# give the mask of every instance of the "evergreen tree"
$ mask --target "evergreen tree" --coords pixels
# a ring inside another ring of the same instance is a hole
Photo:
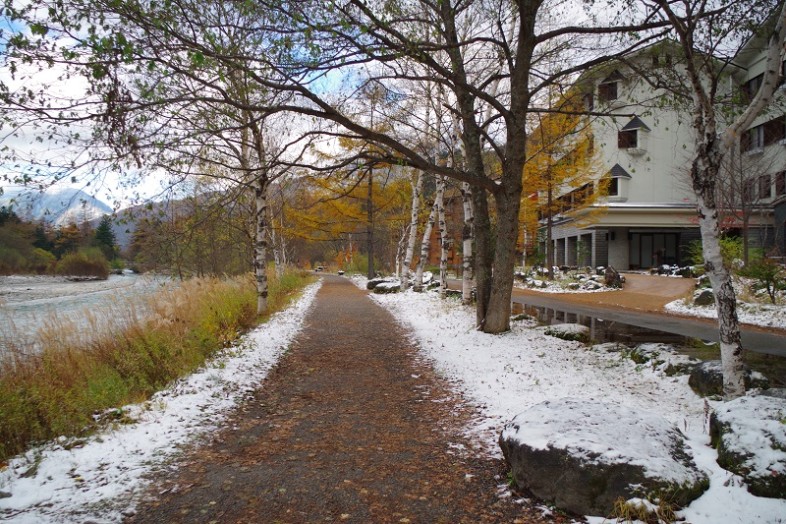
[[[93,241],[93,245],[101,250],[107,260],[112,260],[116,258],[117,250],[117,246],[116,237],[112,228],[112,221],[110,215],[104,215],[101,219],[99,224],[94,233]]]

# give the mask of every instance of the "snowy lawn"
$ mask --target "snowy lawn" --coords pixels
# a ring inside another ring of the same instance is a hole
[[[7,522],[24,523],[118,522],[134,511],[135,498],[144,487],[145,478],[156,471],[166,470],[169,462],[180,450],[221,425],[228,412],[257,386],[300,330],[307,311],[321,283],[317,283],[306,288],[300,300],[245,336],[237,346],[227,350],[194,374],[175,383],[143,404],[127,406],[116,414],[130,423],[119,424],[84,440],[61,441],[40,447],[12,460],[0,470],[0,519]]]
[[[762,304],[737,301],[737,312],[740,322],[759,326],[786,329],[786,306],[782,305]],[[706,306],[697,306],[686,302],[686,300],[681,299],[666,304],[665,309],[670,312],[683,315],[710,318],[717,318],[717,313],[714,305]]]
[[[485,334],[474,330],[475,311],[452,300],[440,300],[435,294],[407,292],[393,295],[372,295],[373,299],[390,310],[402,324],[411,328],[415,340],[440,373],[455,383],[480,408],[483,415],[469,431],[489,452],[499,455],[497,440],[504,425],[520,412],[543,401],[568,397],[618,403],[629,408],[656,414],[677,425],[686,435],[687,449],[699,468],[707,472],[711,482],[709,490],[679,514],[692,524],[713,524],[786,523],[786,500],[755,497],[747,492],[740,478],[720,468],[716,463],[716,451],[710,448],[704,400],[692,392],[685,376],[668,377],[660,369],[647,365],[639,365],[617,353],[605,351],[602,345],[591,349],[577,342],[565,341],[545,334],[546,329],[528,321],[513,322],[511,331],[498,335]],[[616,427],[620,442],[628,439],[625,427]],[[588,519],[593,523],[608,522],[595,517]]]

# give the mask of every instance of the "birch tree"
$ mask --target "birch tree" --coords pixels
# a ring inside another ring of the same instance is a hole
[[[778,82],[786,31],[786,3],[771,13],[772,2],[721,2],[714,4],[702,1],[682,0],[675,2],[657,0],[652,3],[671,24],[684,56],[684,69],[689,86],[690,111],[696,150],[689,170],[692,187],[697,199],[698,215],[703,247],[704,266],[713,287],[718,318],[725,397],[743,396],[745,390],[742,346],[731,274],[721,255],[717,189],[724,160],[736,146],[740,138],[772,101]],[[732,63],[736,50],[724,53],[725,48],[749,37],[762,38],[766,52],[766,63],[761,85],[749,101],[725,128],[719,99],[723,92],[721,82],[729,80],[727,67]],[[759,31],[742,35],[739,28],[748,28],[747,23],[757,19],[765,21]]]
[[[413,178],[410,179],[412,191],[410,218],[408,229],[408,238],[401,273],[402,289],[407,290],[410,285],[411,266],[414,256],[415,248],[417,241],[417,234],[419,227],[420,207],[423,184],[423,172],[417,171]]]

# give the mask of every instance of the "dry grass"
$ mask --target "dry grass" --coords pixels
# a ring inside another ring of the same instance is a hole
[[[20,452],[32,444],[62,435],[73,436],[91,431],[95,425],[94,415],[109,409],[145,399],[175,379],[193,371],[216,351],[230,344],[260,320],[256,314],[256,296],[253,278],[247,276],[233,279],[196,279],[165,288],[152,296],[129,302],[117,303],[104,310],[88,314],[87,325],[52,316],[36,336],[37,355],[32,356],[21,348],[10,348],[9,356],[0,363],[0,461]],[[270,313],[282,309],[308,281],[306,274],[287,274],[279,279],[271,279],[269,297]]]

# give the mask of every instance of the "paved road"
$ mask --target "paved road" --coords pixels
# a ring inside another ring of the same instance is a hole
[[[137,523],[306,523],[329,522],[368,523],[545,523],[536,510],[497,495],[505,474],[500,460],[478,458],[477,451],[461,452],[462,447],[472,446],[459,431],[470,415],[467,408],[418,356],[417,349],[387,311],[378,306],[347,279],[327,275],[303,329],[286,354],[253,395],[206,446],[186,453],[173,476],[159,479],[150,491],[151,501],[128,520]],[[568,522],[559,515],[548,522]]]
[[[717,323],[711,319],[678,316],[663,311],[665,304],[686,296],[693,291],[693,279],[685,279],[633,274],[626,274],[625,288],[621,291],[577,294],[565,293],[541,293],[536,291],[514,288],[513,302],[541,307],[623,323],[704,340],[718,341]],[[786,357],[786,331],[742,325],[742,343],[747,350]]]

